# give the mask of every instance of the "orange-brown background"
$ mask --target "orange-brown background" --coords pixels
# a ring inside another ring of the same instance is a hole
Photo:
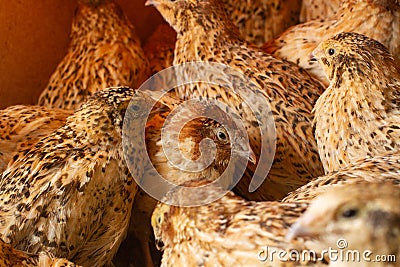
[[[64,57],[68,45],[71,21],[77,4],[76,0],[0,0],[0,109],[15,104],[35,104],[40,93],[46,85],[48,80],[58,63]],[[144,6],[145,0],[116,0],[135,26],[138,34],[143,42],[162,20],[157,11],[152,7]]]

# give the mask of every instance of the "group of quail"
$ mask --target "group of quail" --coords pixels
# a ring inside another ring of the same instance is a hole
[[[220,266],[400,266],[400,113],[400,0],[394,0],[147,0],[143,8],[156,9],[165,20],[142,45],[131,22],[114,0],[78,0],[78,6],[72,22],[69,46],[65,56],[54,71],[35,105],[16,105],[0,110],[0,266],[85,266],[147,267]],[[241,85],[232,81],[229,85],[207,82],[219,76],[200,64],[224,66],[224,71],[242,75],[251,83],[249,95],[256,99],[250,104],[238,90]],[[148,169],[154,169],[171,187],[158,200],[141,185],[150,183]],[[172,89],[171,82],[200,73],[207,80],[177,84]],[[248,190],[263,167],[266,174],[256,190]],[[206,167],[201,160],[207,155],[207,143],[216,151]],[[324,252],[334,248],[343,256],[358,253],[358,257],[334,257]],[[247,139],[237,136],[236,120],[240,122]],[[271,163],[268,167],[262,159],[265,151],[270,151]],[[272,125],[260,123],[262,116],[271,116]],[[239,167],[244,167],[237,183],[232,183]],[[226,177],[229,190],[217,182],[221,177]],[[314,257],[292,257],[294,252],[300,255],[312,252]],[[272,136],[272,142],[263,143],[265,134]],[[186,161],[197,170],[182,168]],[[196,203],[200,205],[180,205],[176,203]]]

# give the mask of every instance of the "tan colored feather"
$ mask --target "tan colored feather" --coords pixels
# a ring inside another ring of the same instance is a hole
[[[125,163],[122,146],[122,125],[125,112],[131,100],[137,101],[136,107],[144,108],[130,111],[131,116],[138,117],[146,115],[143,103],[147,100],[141,92],[123,88],[112,88],[98,92],[86,102],[72,116],[68,117],[66,124],[38,142],[28,150],[19,154],[17,159],[3,173],[0,185],[0,215],[1,219],[0,234],[2,238],[16,248],[34,253],[41,251],[47,251],[58,257],[66,258],[84,266],[101,266],[109,264],[126,234],[133,202],[137,187]],[[139,166],[143,165],[144,144],[136,143],[140,148],[132,159]],[[132,134],[141,134],[140,128],[133,123],[132,127],[136,126]],[[142,174],[133,172],[137,176]]]
[[[112,86],[129,86],[136,89],[150,74],[148,62],[141,47],[139,39],[136,35],[132,25],[119,6],[112,0],[101,0],[99,1],[78,1],[79,5],[72,23],[71,34],[71,39],[67,53],[50,78],[49,83],[40,96],[38,103],[43,106],[68,109],[76,109],[85,100],[96,92]]]
[[[400,53],[400,44],[399,40],[400,32],[400,3],[396,0],[346,0],[341,6],[336,14],[323,20],[314,20],[292,27],[275,39],[265,44],[262,49],[275,56],[283,58],[296,63],[307,70],[327,86],[329,83],[321,67],[316,62],[310,61],[310,53],[317,47],[319,43],[341,32],[355,32],[366,35],[384,44],[397,57]]]
[[[330,85],[318,100],[315,106],[315,134],[321,159],[326,172],[335,171],[361,158],[370,157],[393,151],[399,151],[400,129],[400,115],[399,111],[400,103],[400,61],[393,55],[380,43],[364,35],[353,33],[341,33],[320,44],[313,54],[323,67],[326,74],[330,81]]]
[[[269,259],[265,262],[259,260],[257,254],[267,246],[270,251],[288,251],[293,248],[300,251],[306,247],[303,241],[293,242],[287,242],[285,237],[291,224],[295,222],[306,208],[306,204],[272,202],[258,202],[246,201],[229,191],[225,196],[213,202],[201,206],[191,207],[170,206],[160,202],[157,206],[152,216],[152,224],[157,244],[163,249],[162,266],[278,266],[323,266],[323,263],[311,262],[280,261],[276,258],[271,263]],[[188,204],[192,200],[214,198],[215,194],[221,194],[219,187],[211,187],[197,192],[197,194],[189,194],[179,189],[168,193],[163,201],[176,200],[184,200]],[[197,181],[192,181],[184,186],[200,186],[205,184]]]
[[[320,251],[331,248],[340,252],[330,261],[330,266],[348,267],[353,266],[372,266],[376,267],[391,266],[398,266],[398,258],[400,254],[400,202],[400,188],[395,186],[391,183],[365,183],[337,186],[316,198],[301,218],[293,225],[289,235],[291,238],[298,237],[312,237],[318,242]]]
[[[29,148],[38,141],[52,132],[65,123],[67,117],[72,114],[72,111],[58,109],[54,109],[38,106],[30,106],[16,105],[0,110],[0,172],[4,171],[10,161],[13,162],[13,158],[17,153]]]
[[[253,194],[248,193],[248,187],[254,166],[249,166],[247,174],[237,189],[240,194],[252,199],[278,199],[282,197],[288,192],[302,185],[314,177],[322,174],[322,170],[318,155],[311,125],[312,117],[311,110],[316,100],[322,92],[322,86],[310,77],[307,72],[293,64],[270,56],[255,48],[248,46],[239,36],[236,30],[218,2],[211,0],[202,1],[194,0],[177,1],[173,2],[165,0],[156,0],[151,1],[178,34],[175,52],[174,64],[178,64],[193,61],[208,61],[222,63],[247,76],[258,86],[252,90],[260,100],[260,104],[250,107],[235,93],[222,87],[210,84],[193,84],[178,88],[178,95],[184,99],[200,96],[204,98],[215,99],[227,104],[238,112],[244,122],[249,135],[252,148],[256,154],[260,153],[260,147],[261,139],[256,120],[251,110],[261,113],[262,108],[269,104],[274,115],[277,134],[277,146],[274,163],[268,177],[262,186]]]

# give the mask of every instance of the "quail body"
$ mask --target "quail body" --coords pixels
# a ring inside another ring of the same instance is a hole
[[[329,173],[329,174],[319,177],[294,191],[289,193],[283,200],[283,202],[303,202],[310,203],[313,199],[331,188],[338,186],[364,183],[368,182],[373,183],[391,183],[396,187],[400,182],[399,176],[400,172],[400,156],[396,153],[388,153],[386,154],[373,157],[360,159],[342,168],[338,171]]]
[[[191,194],[181,189],[168,193],[163,201],[168,201],[172,199],[186,203],[200,199],[204,200],[206,204],[198,206],[174,206],[159,202],[152,216],[152,224],[157,245],[163,252],[161,266],[285,266],[300,266],[300,262],[282,261],[269,258],[265,261],[260,260],[257,256],[267,245],[270,252],[289,249],[305,249],[303,241],[291,243],[286,241],[285,237],[291,224],[295,222],[306,208],[306,204],[272,202],[257,202],[247,201],[237,196],[233,192],[229,192],[221,198],[213,202],[207,201],[217,195],[221,195],[220,188],[216,187],[202,188],[195,194]],[[193,181],[183,186],[202,186],[205,184],[198,181]],[[317,266],[323,266],[323,264],[302,262],[304,265]],[[207,223],[210,219],[213,223]]]
[[[141,175],[141,173],[130,173],[125,163],[122,146],[122,125],[125,112],[131,100],[139,101],[143,98],[140,93],[129,88],[120,87],[99,91],[86,102],[71,116],[67,119],[66,124],[39,141],[28,150],[19,154],[13,163],[3,173],[0,186],[0,215],[2,219],[0,227],[0,236],[15,248],[34,253],[46,251],[58,257],[66,258],[84,266],[100,266],[109,265],[125,235],[128,227],[133,201],[137,188],[132,175]],[[142,166],[145,151],[143,143],[142,150],[138,150],[133,159],[138,167]],[[143,116],[140,109],[129,111],[135,116]],[[139,127],[131,133],[141,134]]]
[[[51,253],[41,252],[38,254],[31,254],[15,249],[10,245],[6,243],[2,240],[0,240],[0,267],[39,267],[43,266],[50,267],[80,267],[65,259],[57,258],[50,254]]]
[[[25,150],[32,146],[32,145],[58,128],[65,123],[67,117],[71,115],[73,111],[58,109],[54,109],[38,106],[32,106],[16,105],[0,110],[0,172],[4,171],[8,164],[18,152]]]
[[[39,267],[43,266],[50,267],[80,267],[65,259],[56,258],[49,253],[43,252],[38,253],[40,254],[30,254],[20,250],[14,249],[11,245],[6,243],[2,240],[0,240],[0,267],[8,267],[12,266],[19,267]]]
[[[346,0],[334,15],[322,20],[318,19],[294,26],[290,28],[275,39],[265,44],[262,49],[275,56],[283,58],[296,63],[310,72],[315,77],[328,86],[329,82],[324,73],[323,69],[315,62],[310,60],[310,54],[321,42],[333,36],[342,32],[355,32],[366,35],[384,44],[389,50],[393,54],[398,57],[400,53],[399,31],[400,27],[400,3],[396,0]],[[331,1],[325,1],[327,4]]]
[[[222,110],[218,107],[205,103],[198,102],[188,105],[183,116],[174,113],[174,109],[184,102],[176,98],[172,99],[167,96],[159,101],[169,107],[163,112],[157,113],[146,125],[146,146],[151,162],[159,174],[168,181],[176,185],[201,177],[206,181],[212,182],[220,178],[227,169],[229,164],[238,165],[245,167],[247,160],[255,161],[255,156],[246,140],[241,138],[238,130],[228,116],[221,114]],[[152,247],[155,248],[151,229],[150,218],[157,202],[154,195],[150,195],[143,190],[139,190],[134,202],[129,233],[140,241],[147,266],[151,266],[153,260],[151,256]],[[213,154],[207,152],[207,144],[201,143],[208,139],[213,142],[216,150],[214,158],[206,164],[200,159]],[[205,117],[207,114],[219,115],[220,121]],[[235,181],[228,179],[224,185],[228,186]],[[162,135],[162,129],[166,130],[165,135]],[[167,120],[172,117],[176,119]],[[228,178],[232,178],[229,174]]]
[[[360,158],[371,157],[385,153],[399,151],[400,130],[399,126],[400,120],[399,108],[400,104],[399,90],[400,86],[400,62],[384,45],[364,35],[353,33],[341,33],[321,43],[313,53],[314,57],[319,61],[330,81],[330,85],[317,101],[315,107],[315,134],[321,159],[326,172],[338,170]]]
[[[294,64],[273,57],[264,53],[258,49],[247,45],[228,18],[220,4],[212,0],[198,0],[194,1],[182,0],[173,2],[164,0],[150,1],[177,32],[177,40],[174,59],[174,65],[196,61],[209,61],[224,64],[250,78],[257,85],[253,91],[266,105],[270,105],[271,111],[274,116],[277,135],[277,143],[274,163],[267,179],[261,187],[253,194],[248,193],[248,186],[251,175],[247,175],[238,186],[237,190],[240,194],[252,199],[279,199],[288,192],[307,182],[311,178],[322,174],[322,169],[313,135],[311,124],[312,118],[311,110],[316,100],[322,92],[322,86],[316,81],[311,78],[308,73]],[[260,132],[257,126],[257,122],[252,113],[251,109],[261,112],[256,106],[249,107],[237,93],[211,84],[198,84],[178,87],[178,95],[184,99],[195,97],[200,97],[217,100],[227,104],[238,112],[245,124],[253,150],[259,157],[260,149]]]
[[[312,20],[324,20],[330,17],[335,14],[335,13],[339,8],[341,3],[342,5],[344,1],[342,0],[322,1],[324,0],[303,0],[301,5],[300,20],[303,23]]]
[[[112,0],[79,0],[78,8],[72,22],[70,43],[67,53],[51,76],[48,85],[41,94],[38,101],[39,105],[56,108],[75,109],[79,107],[82,102],[97,91],[114,86],[128,86],[137,89],[150,74],[149,63],[142,50],[141,45],[132,25],[119,6]]]
[[[267,41],[275,37],[291,26],[297,24],[299,21],[299,16],[301,5],[301,1],[291,0],[277,0],[253,0],[247,1],[223,0],[223,2],[227,15],[238,28],[240,33],[247,42],[257,45],[261,45]]]

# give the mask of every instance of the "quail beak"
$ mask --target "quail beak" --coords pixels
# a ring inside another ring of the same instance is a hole
[[[319,46],[317,48],[313,50],[309,57],[309,61],[312,62],[317,62],[322,56],[323,58],[323,52]]]
[[[163,251],[164,244],[161,239],[157,239],[155,240],[156,248],[161,251],[162,249]]]
[[[159,4],[157,0],[148,0],[145,2],[145,6],[155,6]]]
[[[256,164],[257,160],[257,158],[253,150],[249,147],[248,155],[248,159],[251,163]]]
[[[294,238],[303,237],[318,237],[318,233],[314,232],[311,228],[305,225],[304,225],[299,221],[292,225],[287,235],[286,236],[286,240],[290,241],[296,239]]]
[[[257,160],[257,158],[254,152],[251,148],[249,144],[248,145],[246,148],[238,147],[235,149],[235,153],[241,157],[245,158],[246,159],[251,162],[251,163],[256,164]],[[237,145],[240,146],[242,145]]]
[[[309,56],[309,61],[312,62],[316,62],[319,60],[314,56],[313,51]]]

